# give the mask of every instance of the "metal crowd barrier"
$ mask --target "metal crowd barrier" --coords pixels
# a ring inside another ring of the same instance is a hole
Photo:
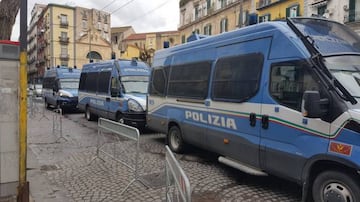
[[[138,129],[121,123],[102,118],[99,118],[98,122],[98,126],[97,145],[96,156],[91,160],[89,164],[94,160],[98,158],[104,161],[106,161],[100,157],[100,153],[102,153],[113,160],[131,169],[134,173],[134,177],[125,188],[121,191],[120,196],[130,187],[130,185],[137,181],[141,182],[144,186],[148,187],[140,180],[138,171],[139,165],[138,167],[139,155],[139,144],[140,134]],[[107,142],[100,142],[100,137],[104,136],[102,132],[106,132],[106,131],[115,134],[117,138],[124,137],[131,140],[135,141],[136,147],[135,162],[133,166],[117,158],[115,154],[115,146],[116,142],[113,142],[114,146],[113,148],[114,150],[112,154],[108,152],[103,149],[106,143]]]
[[[56,109],[55,109],[52,111],[56,113],[53,113],[53,120],[52,135],[56,136],[54,137],[58,136],[57,140],[54,142],[60,142],[60,139],[64,139],[66,142],[67,140],[64,136],[63,138],[62,123],[62,109],[60,108]]]
[[[191,189],[189,180],[179,163],[176,159],[174,155],[171,151],[168,146],[164,146],[166,147],[166,156],[165,154],[166,165],[165,169],[166,175],[166,201],[175,201],[177,202],[182,201],[187,202],[191,202]]]

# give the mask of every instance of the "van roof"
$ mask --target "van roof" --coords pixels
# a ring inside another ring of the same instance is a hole
[[[118,60],[110,60],[92,63],[85,64],[82,69],[82,72],[94,72],[107,71],[111,71],[115,65],[117,67],[121,75],[148,75],[150,74],[150,70],[149,66],[145,63],[140,61],[132,60],[120,59],[116,59]]]
[[[80,76],[81,70],[69,67],[63,66],[58,66],[49,69],[45,71],[44,77],[51,77],[68,78],[79,78]]]

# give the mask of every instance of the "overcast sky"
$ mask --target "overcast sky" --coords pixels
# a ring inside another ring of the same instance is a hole
[[[137,34],[138,33],[164,31],[171,31],[176,30],[179,23],[179,0],[71,0],[28,0],[28,23],[31,19],[30,14],[35,3],[44,4],[52,3],[61,4],[65,4],[71,6],[78,6],[88,8],[92,8],[105,11],[111,14],[111,27],[128,26],[132,26]],[[19,14],[13,29],[11,40],[18,40],[20,28]]]

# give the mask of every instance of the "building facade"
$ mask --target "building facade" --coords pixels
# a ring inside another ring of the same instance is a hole
[[[28,35],[27,33],[28,47],[27,45],[28,51],[27,49],[28,55],[28,76],[30,83],[35,83],[42,82],[37,79],[40,77],[40,72],[37,71],[39,64],[37,60],[38,48],[37,44],[38,40],[37,41],[39,31],[38,29],[39,17],[42,11],[46,6],[47,5],[41,4],[35,4],[32,10],[31,14],[31,18],[29,26]]]
[[[155,51],[160,49],[167,48],[180,44],[180,35],[178,31],[163,31],[165,32],[160,32],[142,33],[132,34],[123,40],[122,43],[125,48],[125,51],[123,51],[120,58],[129,59],[136,58],[148,63],[148,64],[152,64],[153,58]]]
[[[44,75],[46,68],[58,66],[57,65],[81,68],[83,64],[89,63],[91,61],[102,60],[111,58],[111,53],[110,38],[111,34],[110,21],[110,14],[105,12],[96,10],[79,7],[73,7],[65,5],[49,4],[44,6],[41,12],[37,12],[32,19],[30,28],[28,34],[29,47],[28,52],[28,60],[31,65],[34,63],[36,67],[36,76],[40,78]],[[33,67],[29,65],[29,70],[33,70]]]
[[[252,0],[180,0],[180,24],[178,28],[181,38],[181,43],[185,43],[188,37],[194,33],[206,35],[215,35],[241,27],[256,23],[256,19],[254,20],[255,15],[254,3],[256,3]]]
[[[283,20],[287,18],[287,17],[291,17],[304,16],[304,1],[302,0],[256,0],[256,8],[258,16],[258,20],[259,24],[261,22],[277,20]]]
[[[125,27],[112,27],[111,30],[111,44],[113,53],[115,58],[120,58],[124,57],[123,54],[127,51],[126,49],[126,45],[123,41],[131,35],[136,33],[135,32],[134,30],[131,26],[127,26]]]

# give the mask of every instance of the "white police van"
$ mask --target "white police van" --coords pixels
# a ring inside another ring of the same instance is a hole
[[[79,100],[78,107],[85,112],[85,118],[88,120],[93,120],[98,117],[103,117],[141,128],[145,127],[146,122],[145,118],[146,106],[146,99],[150,68],[146,63],[134,60],[111,60],[107,61],[85,64],[82,69],[80,78],[79,91]]]
[[[181,152],[188,143],[218,153],[220,162],[254,175],[262,175],[273,174],[296,182],[303,186],[303,199],[311,195],[315,201],[360,201],[360,39],[358,35],[342,24],[324,19],[310,18],[291,18],[286,21],[266,22],[210,37],[156,52],[149,84],[147,125],[151,129],[166,133],[169,146],[174,152]]]

